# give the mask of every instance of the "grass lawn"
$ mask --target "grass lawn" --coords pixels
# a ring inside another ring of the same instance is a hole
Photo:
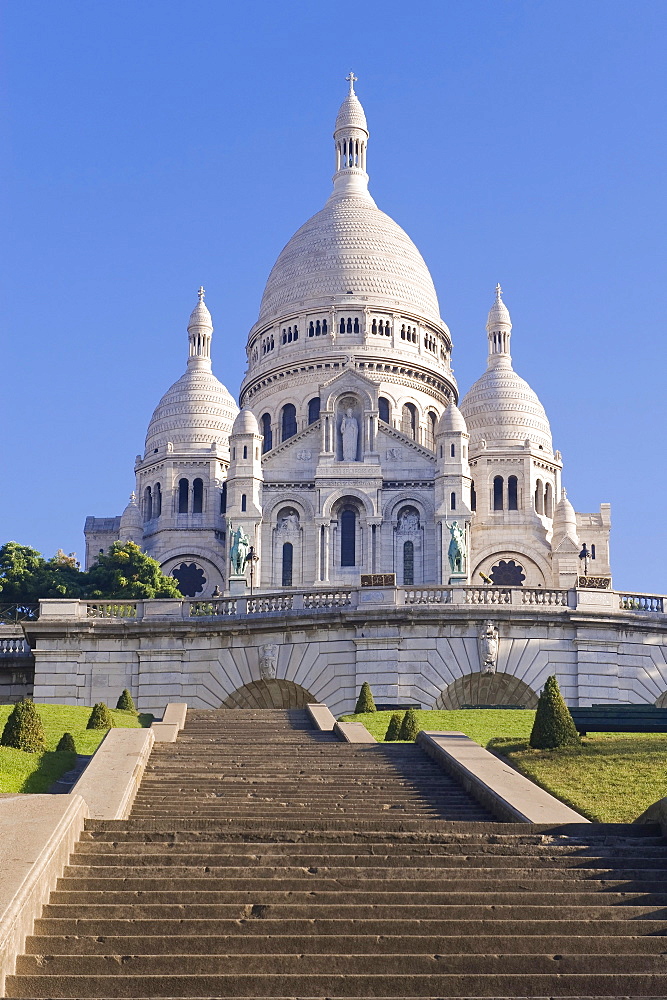
[[[667,734],[592,734],[583,739],[579,747],[553,751],[533,750],[527,745],[535,713],[528,710],[486,710],[418,711],[419,725],[426,730],[454,730],[462,732],[489,749],[506,757],[516,769],[590,819],[603,822],[632,822],[651,804],[667,794]],[[383,741],[392,712],[378,712],[343,716],[343,721],[361,721],[377,739]]]
[[[0,792],[45,792],[60,776],[73,767],[76,759],[75,754],[55,751],[60,738],[65,731],[72,733],[78,754],[92,755],[106,734],[107,730],[86,730],[86,724],[91,712],[91,708],[79,706],[36,704],[46,735],[47,751],[41,754],[31,753],[0,746]],[[115,727],[137,728],[150,726],[153,718],[150,714],[137,716],[124,711],[112,710]],[[13,705],[0,706],[0,730],[4,727]]]

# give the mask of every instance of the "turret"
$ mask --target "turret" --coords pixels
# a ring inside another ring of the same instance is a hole
[[[465,559],[462,567],[458,569],[451,565],[448,552],[451,539],[451,526],[455,523],[465,534],[468,550],[470,541],[471,499],[471,481],[468,455],[469,436],[465,420],[453,400],[442,415],[436,429],[436,466],[435,489],[436,518],[440,539],[441,582],[465,582],[469,577],[469,558]]]
[[[230,437],[231,459],[227,479],[227,519],[230,529],[228,536],[230,545],[232,532],[241,527],[249,540],[255,557],[259,557],[260,533],[259,529],[262,519],[262,494],[263,474],[261,461],[262,447],[262,438],[256,418],[250,409],[245,408],[240,411],[235,420]]]
[[[365,195],[370,199],[368,192],[368,176],[366,169],[367,146],[369,135],[364,110],[354,90],[354,83],[357,79],[351,71],[346,79],[349,83],[349,91],[341,105],[336,119],[334,135],[335,151],[335,166],[333,198],[351,195]]]
[[[201,368],[211,370],[211,340],[213,329],[211,314],[204,302],[205,294],[205,289],[201,285],[198,290],[198,302],[191,314],[188,325],[189,349],[188,367]]]
[[[512,325],[509,311],[502,299],[502,288],[498,282],[495,289],[496,293],[495,301],[489,312],[486,326],[488,338],[488,366],[500,366],[511,367],[510,345]]]
[[[561,490],[561,498],[555,508],[553,520],[552,555],[552,561],[554,577],[554,586],[562,588],[570,588],[576,586],[579,569],[579,561],[580,543],[578,535],[576,514],[571,503],[567,498],[566,489]]]
[[[119,540],[124,542],[131,541],[141,546],[143,542],[143,518],[139,507],[134,490],[130,495],[129,501],[120,519]]]

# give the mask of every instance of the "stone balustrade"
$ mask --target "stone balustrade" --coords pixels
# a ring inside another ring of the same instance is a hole
[[[29,657],[31,652],[29,647],[23,636],[18,637],[0,637],[0,657],[11,657],[24,656]]]
[[[619,593],[619,610],[628,611],[653,612],[664,613],[664,606],[666,598],[660,596],[636,594],[633,593],[629,594]]]

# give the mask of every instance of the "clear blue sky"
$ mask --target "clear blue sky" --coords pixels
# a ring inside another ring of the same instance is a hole
[[[133,468],[152,410],[165,390],[185,370],[187,318],[203,282],[214,320],[214,371],[236,396],[245,365],[244,347],[269,270],[285,240],[323,203],[331,187],[333,122],[351,67],[369,120],[371,190],[378,204],[409,232],[432,270],[443,317],[453,333],[455,372],[463,393],[485,367],[485,318],[499,280],[512,314],[514,365],[540,395],[565,462],[564,481],[577,511],[595,511],[602,500],[613,503],[612,563],[618,587],[652,593],[667,592],[665,520],[665,300],[667,4],[662,0],[433,0],[318,3],[145,0],[6,0],[1,14],[0,111],[3,134],[0,287],[2,341],[0,541],[15,539],[51,555],[59,547],[82,554],[84,516],[120,514],[134,485]]]

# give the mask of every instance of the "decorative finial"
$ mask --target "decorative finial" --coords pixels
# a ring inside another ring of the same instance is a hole
[[[129,501],[132,505],[132,503],[136,503],[136,495],[135,491],[132,491],[129,498]]]
[[[496,292],[496,299],[500,301],[502,294],[502,289],[500,283],[497,283],[495,290]]]
[[[354,84],[358,79],[351,70],[346,79],[349,83],[349,95],[354,95],[355,93],[354,88]]]
[[[202,303],[204,302],[205,294],[205,289],[201,286],[200,286],[197,293],[198,295],[199,302]]]

